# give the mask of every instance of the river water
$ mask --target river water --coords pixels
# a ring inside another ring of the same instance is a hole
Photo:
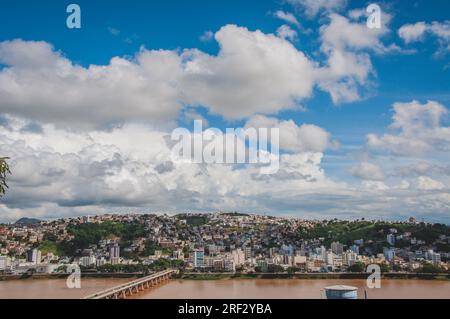
[[[213,298],[262,299],[320,299],[324,298],[323,288],[327,286],[342,284],[358,287],[359,298],[364,298],[364,294],[365,280],[341,280],[315,279],[311,280],[299,279],[289,279],[285,280],[269,279],[239,279],[235,280],[198,281],[194,280],[174,280],[156,289],[145,291],[135,297],[144,299],[157,298],[194,298],[209,299]],[[450,299],[450,281],[401,280],[382,280],[382,287],[379,289],[367,289],[368,299],[385,298],[395,299],[408,298],[441,298]]]
[[[66,280],[62,279],[28,279],[20,280],[0,281],[0,299],[6,299],[77,299],[104,289],[112,287],[133,280],[129,278],[119,279],[91,279],[81,279],[81,289],[67,289]]]
[[[323,287],[339,284],[350,285],[360,288],[358,293],[360,298],[364,297],[365,280],[340,280],[316,279],[312,280],[300,279],[232,279],[228,280],[212,280],[208,281],[196,280],[173,280],[154,288],[139,293],[133,298],[142,299],[193,299],[197,298],[204,299],[213,299],[217,298],[234,299],[323,299]],[[29,280],[0,281],[0,298],[29,298],[52,299],[64,299],[81,298],[89,294],[129,281],[131,279],[82,279],[81,283],[82,289],[68,289],[64,279],[32,279]],[[404,280],[382,280],[382,289],[367,289],[369,299],[385,298],[392,299],[412,299],[431,298],[450,299],[450,281]]]

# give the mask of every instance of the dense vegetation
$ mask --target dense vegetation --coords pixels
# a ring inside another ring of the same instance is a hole
[[[192,226],[200,226],[204,225],[208,223],[208,218],[205,216],[197,216],[184,214],[180,214],[176,216],[176,217],[181,220],[186,220],[187,225]]]
[[[119,237],[122,244],[127,244],[134,239],[140,237],[145,237],[145,230],[143,224],[133,223],[125,223],[106,222],[102,223],[90,223],[74,225],[70,225],[67,230],[67,232],[75,237],[71,240],[58,243],[58,250],[64,255],[70,256],[75,255],[78,250],[88,248],[89,245],[96,244],[103,239],[108,239],[114,237]]]
[[[350,272],[355,272],[357,273],[366,272],[366,265],[362,262],[356,262],[356,263],[349,267],[348,270]],[[389,265],[382,263],[383,264],[379,264],[381,272],[383,273],[391,271]]]
[[[40,221],[39,219],[23,217],[16,221],[15,224],[20,225],[35,225],[40,223]]]
[[[237,217],[241,217],[250,216],[249,214],[234,212],[229,212],[231,213],[223,213],[220,215],[226,216]]]
[[[7,176],[7,174],[11,174],[11,172],[8,164],[7,161],[10,158],[4,157],[0,157],[0,197],[5,194],[6,190],[8,187],[6,178]]]
[[[62,252],[60,250],[57,243],[55,241],[45,240],[44,240],[38,248],[42,253],[44,255],[48,253],[52,253],[55,255],[61,255]]]
[[[259,266],[255,267],[255,272],[260,273],[262,272],[267,273],[280,273],[284,272],[284,268],[281,265],[269,264],[266,269],[263,267]]]
[[[440,266],[431,264],[424,264],[420,269],[419,267],[418,272],[425,273],[430,273],[434,274],[441,273],[445,273],[446,271],[445,269]]]
[[[304,228],[299,230],[298,237],[302,239],[311,239],[324,238],[325,244],[329,245],[334,241],[338,241],[344,244],[351,245],[354,241],[359,239],[370,240],[378,242],[382,242],[386,240],[386,236],[391,228],[395,228],[399,234],[406,232],[411,232],[411,236],[424,241],[428,244],[431,244],[438,239],[440,235],[450,236],[450,227],[443,224],[429,224],[421,223],[417,224],[409,223],[393,223],[365,221],[339,221],[336,220],[318,224],[313,228],[309,229]],[[402,245],[401,240],[397,245]]]
[[[105,273],[143,273],[147,273],[157,271],[161,271],[170,268],[179,268],[183,266],[183,261],[177,260],[171,260],[162,258],[155,261],[149,265],[137,264],[133,265],[119,264],[114,265],[110,264],[106,264],[97,268],[97,272],[98,271]],[[89,269],[82,269],[85,271],[89,271]]]

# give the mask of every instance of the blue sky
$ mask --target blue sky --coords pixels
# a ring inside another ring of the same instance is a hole
[[[86,66],[90,64],[107,64],[113,56],[133,56],[142,45],[149,49],[165,49],[198,48],[213,55],[218,52],[218,44],[214,41],[203,43],[199,38],[206,30],[217,31],[225,24],[236,24],[254,30],[259,29],[266,33],[274,33],[283,22],[272,15],[278,10],[292,11],[292,6],[282,1],[261,0],[193,1],[172,0],[166,1],[76,1],[82,7],[82,30],[71,30],[65,27],[67,1],[19,1],[6,5],[0,12],[0,20],[3,26],[0,32],[0,39],[44,40],[51,43],[73,61]],[[281,117],[292,117],[297,120],[324,126],[342,138],[352,140],[375,130],[383,131],[390,121],[390,109],[393,102],[417,99],[424,101],[431,99],[446,103],[450,103],[450,72],[448,56],[438,59],[431,57],[435,50],[434,39],[430,38],[421,45],[418,54],[373,57],[378,77],[376,92],[373,96],[358,102],[336,107],[328,96],[320,93],[304,103],[309,111],[303,113],[291,112],[281,113]],[[392,25],[393,30],[405,24],[420,21],[446,21],[450,6],[448,1],[430,1],[392,1],[384,3],[384,7],[395,15]],[[310,35],[302,35],[295,44],[299,49],[311,48],[307,52],[313,55],[318,46],[310,44],[318,41],[316,32]],[[303,19],[300,13],[299,20],[308,28],[319,29],[323,18]],[[348,8],[356,8],[365,6],[372,2],[352,1]],[[220,118],[212,117],[213,125],[220,127],[226,126]],[[402,42],[394,33],[387,37],[398,43]],[[356,120],[361,124],[357,127],[347,124]],[[111,34],[110,28],[120,31],[117,36]]]
[[[12,177],[11,194],[6,195],[2,210],[4,220],[30,214],[35,207],[37,216],[50,217],[60,214],[81,214],[87,211],[105,211],[132,206],[131,199],[136,198],[136,210],[149,209],[154,205],[162,210],[170,199],[167,195],[178,190],[191,199],[171,209],[207,211],[217,209],[251,210],[295,215],[361,217],[369,211],[377,211],[374,216],[395,217],[411,214],[430,219],[446,221],[450,220],[449,177],[443,173],[448,155],[448,115],[442,110],[450,108],[450,3],[444,0],[422,1],[378,1],[383,13],[390,17],[380,34],[373,34],[369,44],[355,44],[329,27],[329,43],[325,41],[327,27],[343,18],[349,31],[365,23],[366,16],[350,19],[351,12],[365,8],[372,2],[339,0],[319,1],[324,4],[311,14],[311,2],[307,0],[212,0],[183,1],[179,0],[151,1],[73,1],[81,6],[82,28],[78,30],[66,28],[66,1],[18,1],[0,5],[0,40],[5,46],[0,51],[1,76],[0,81],[0,110],[9,125],[3,134],[4,152],[11,152],[13,142],[21,141],[34,150],[31,155],[39,162],[44,158],[42,150],[53,149],[55,154],[81,154],[83,147],[74,144],[71,151],[60,151],[58,142],[71,143],[63,129],[80,134],[93,134],[106,125],[110,128],[141,121],[139,109],[121,119],[120,114],[109,120],[89,121],[106,114],[80,111],[88,119],[79,118],[89,124],[66,122],[72,104],[63,109],[40,107],[47,104],[44,96],[31,92],[22,96],[7,85],[11,70],[22,91],[29,89],[20,62],[11,63],[12,55],[21,60],[23,47],[30,52],[43,42],[52,46],[50,53],[55,60],[63,59],[89,72],[90,65],[111,67],[111,59],[117,57],[135,63],[141,53],[160,50],[180,56],[184,50],[196,50],[215,59],[223,55],[217,37],[223,36],[222,45],[234,46],[239,31],[249,38],[260,32],[263,38],[273,36],[283,40],[308,59],[308,66],[325,74],[305,85],[313,91],[298,93],[289,89],[286,95],[273,93],[274,103],[260,108],[255,104],[252,112],[241,116],[231,114],[220,101],[227,99],[227,91],[222,97],[217,95],[214,87],[205,89],[212,94],[210,98],[197,97],[197,92],[156,123],[151,122],[155,113],[150,113],[147,127],[167,132],[171,126],[161,128],[161,123],[170,122],[190,126],[183,116],[188,109],[208,121],[209,125],[220,128],[243,126],[258,115],[277,120],[280,125],[292,120],[298,130],[303,124],[314,125],[329,133],[331,140],[339,142],[339,147],[317,146],[318,141],[302,143],[314,145],[310,150],[302,145],[285,149],[286,153],[293,156],[310,152],[322,153],[321,161],[311,168],[324,183],[320,191],[310,191],[308,185],[300,183],[289,186],[299,193],[276,197],[271,204],[260,205],[258,198],[272,195],[260,185],[252,185],[260,191],[233,203],[225,199],[236,197],[236,188],[221,191],[222,200],[217,202],[202,194],[201,187],[190,188],[165,179],[160,186],[162,194],[155,194],[150,201],[140,200],[147,192],[130,188],[130,199],[111,201],[112,192],[103,194],[94,188],[89,191],[95,195],[72,190],[80,185],[67,185],[68,201],[75,203],[69,209],[49,195],[24,196],[27,181]],[[43,128],[43,140],[55,142],[44,145],[34,143],[36,137],[13,135],[13,124],[29,121]],[[257,95],[262,93],[254,89],[255,82],[246,76],[246,67],[238,75],[228,74],[218,76],[216,81],[224,81],[224,92],[228,80],[242,81],[242,90]],[[344,97],[340,102],[332,99],[330,86],[334,87],[343,81],[357,98]],[[357,64],[345,63],[334,70],[329,66],[334,51],[359,59]],[[422,141],[423,153],[403,150],[405,141],[391,142],[398,137]],[[25,151],[12,156],[12,168],[29,167],[29,159],[22,158]],[[429,164],[429,170],[399,176],[396,172],[420,164]],[[320,202],[324,195],[342,196],[343,206],[328,209],[330,201]],[[396,204],[382,206],[383,191],[400,194]],[[428,133],[410,132],[416,120],[423,121]],[[409,114],[410,123],[401,122],[395,131],[394,115]],[[435,112],[439,112],[439,124],[430,128],[425,121]],[[288,39],[278,34],[280,26],[285,26],[296,35]],[[300,25],[276,17],[279,11],[296,18]],[[282,81],[297,77],[287,73],[289,66],[275,76]],[[97,152],[84,165],[97,167],[101,161]],[[99,177],[99,188],[105,181],[105,176],[125,174],[123,168]],[[181,172],[169,178],[193,178],[194,173]],[[135,158],[119,145],[114,145],[122,151],[122,160]],[[417,203],[412,199],[423,192],[428,202]],[[216,39],[201,40],[206,31],[216,34]],[[426,27],[418,35],[411,28],[421,23]],[[392,108],[395,103],[407,104],[404,112]],[[36,75],[36,84],[54,77],[46,73],[41,79]],[[263,64],[255,55],[255,65],[273,66],[282,62]],[[48,106],[62,102],[58,99],[48,98]],[[288,108],[284,103],[294,98],[297,104]],[[202,58],[189,57],[199,63],[210,63]],[[369,134],[379,138],[369,146]],[[50,126],[59,131],[50,139]],[[88,99],[86,109],[94,108],[94,102]],[[396,186],[408,183],[410,192]],[[296,197],[307,198],[307,203],[294,201]],[[114,154],[106,152],[104,160],[111,160]],[[158,159],[151,157],[152,165],[158,168]],[[70,90],[61,89],[61,95],[71,95]],[[398,212],[398,208],[406,205],[408,212]],[[104,86],[92,79],[91,86]],[[281,92],[288,85],[279,82]],[[33,68],[40,69],[37,57]],[[25,99],[38,102],[26,105]],[[366,186],[368,194],[359,194]],[[94,97],[95,102],[102,102],[101,97]],[[268,69],[267,78],[275,74]],[[365,75],[353,73],[357,68]],[[10,42],[21,38],[21,44]],[[125,106],[110,106],[116,110]],[[231,25],[227,32],[220,30]],[[240,92],[229,91],[230,96]],[[213,67],[221,68],[218,61]],[[212,172],[206,180],[214,178]],[[225,64],[225,69],[235,66]],[[199,85],[209,85],[201,80]],[[381,175],[372,179],[371,174]]]

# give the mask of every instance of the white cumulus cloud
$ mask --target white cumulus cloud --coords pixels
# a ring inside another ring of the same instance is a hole
[[[291,13],[282,11],[283,10],[277,10],[274,15],[278,18],[286,22],[294,25],[298,27],[300,27],[300,24],[297,18]]]
[[[408,103],[395,103],[393,107],[394,111],[393,120],[391,128],[397,131],[397,134],[385,134],[380,136],[375,134],[369,134],[367,137],[368,146],[375,149],[385,150],[394,154],[403,155],[422,155],[433,151],[448,152],[450,149],[450,128],[441,124],[443,119],[448,113],[448,109],[440,103],[434,101],[430,101],[424,104],[417,101],[413,101]]]
[[[287,25],[281,25],[277,30],[277,34],[280,38],[287,39],[291,41],[293,41],[297,39],[297,32]]]
[[[439,45],[439,49],[435,54],[444,54],[450,51],[450,20],[441,22],[435,21],[428,23],[422,21],[412,24],[408,24],[404,25],[398,30],[398,34],[400,38],[402,38],[404,42],[408,44],[410,43],[424,41],[427,35],[434,37],[438,41]]]
[[[279,120],[275,118],[259,115],[255,115],[247,121],[245,127],[262,128],[278,128],[280,132],[280,148],[286,150],[296,152],[323,152],[328,149],[338,147],[338,142],[332,140],[331,134],[323,128],[310,124],[303,124],[299,126],[292,120]]]
[[[385,177],[384,173],[381,167],[375,164],[367,162],[364,162],[354,167],[352,167],[350,171],[353,176],[364,180],[378,181],[382,181],[386,178]]]
[[[328,12],[340,10],[344,8],[347,4],[347,0],[285,0],[291,4],[295,7],[304,11],[307,16],[311,18],[315,17],[319,13],[323,11]]]

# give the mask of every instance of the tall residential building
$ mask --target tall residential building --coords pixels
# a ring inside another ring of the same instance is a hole
[[[288,256],[293,256],[294,254],[294,247],[292,245],[288,245],[287,248],[287,250],[286,251]]]
[[[268,254],[269,258],[273,258],[273,257],[275,254],[274,248],[272,246],[270,249],[269,247]]]
[[[441,260],[441,255],[439,253],[435,253],[433,250],[429,250],[427,253],[427,259],[431,261],[434,265],[440,264]]]
[[[203,267],[204,265],[204,249],[195,249],[193,254],[193,260],[194,268]]]
[[[386,237],[387,242],[391,245],[393,245],[391,246],[395,245],[395,235],[393,234],[388,234]]]
[[[437,265],[441,263],[441,255],[438,253],[433,253],[432,258],[432,260],[431,258],[433,264]]]
[[[239,266],[245,263],[245,253],[241,250],[243,249],[236,249],[231,252],[231,256],[235,266]]]
[[[80,265],[85,266],[83,267],[88,267],[94,265],[96,265],[96,257],[93,255],[89,256],[84,256],[80,258]]]
[[[33,264],[37,264],[41,262],[41,251],[35,248],[36,249],[32,249],[27,252],[27,261],[33,263]]]
[[[361,254],[360,253],[359,251],[360,249],[358,245],[352,245],[350,248],[350,250],[356,254],[357,255]]]
[[[333,252],[329,251],[326,254],[326,256],[325,261],[327,265],[333,265],[334,263],[335,254]]]
[[[351,266],[351,265],[355,264],[356,260],[357,260],[357,256],[358,254],[352,250],[349,250],[343,254],[343,263],[347,265],[347,266]],[[355,247],[359,248],[358,246]]]
[[[5,271],[9,267],[9,263],[10,263],[9,257],[5,256],[0,256],[0,271]]]
[[[111,264],[118,264],[120,259],[120,246],[116,243],[115,243],[109,247],[109,255]]]
[[[384,248],[383,250],[384,256],[385,257],[387,261],[391,261],[394,260],[394,259],[396,255],[395,250],[393,249]]]
[[[342,244],[338,242],[333,242],[331,245],[331,249],[333,253],[337,255],[341,255],[343,252],[343,244]]]
[[[248,246],[244,248],[245,259],[247,260],[252,258],[252,251],[251,247],[248,247]]]
[[[327,257],[327,251],[325,247],[323,246],[321,246],[321,247],[317,249],[317,253],[319,256],[320,260],[325,261],[326,263]]]

